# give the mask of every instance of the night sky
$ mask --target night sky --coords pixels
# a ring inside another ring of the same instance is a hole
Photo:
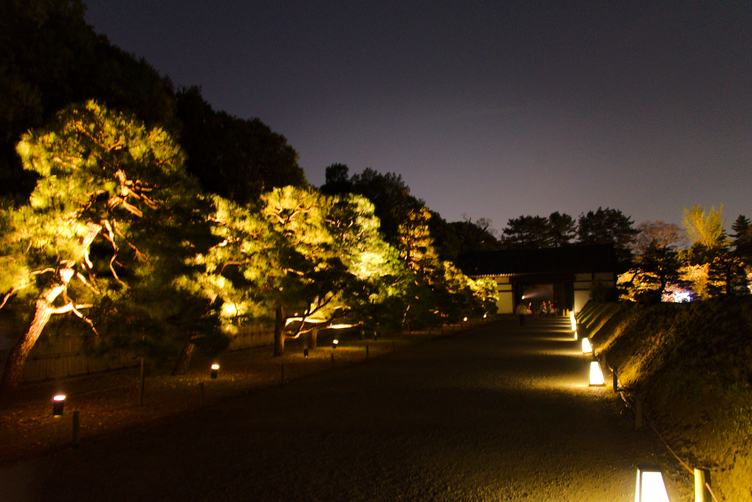
[[[601,206],[618,209],[636,221],[661,220],[681,224],[683,208],[693,205],[723,207],[728,226],[740,213],[752,218],[752,8],[747,1],[711,0],[705,2],[621,1],[534,2],[478,1],[313,1],[88,0],[87,21],[119,47],[144,59],[178,86],[199,85],[214,108],[244,118],[258,117],[299,151],[300,162],[313,186],[323,184],[326,165],[344,162],[353,174],[367,168],[401,174],[413,193],[449,221],[489,217],[498,231],[504,228],[509,218],[563,212],[575,216]]]

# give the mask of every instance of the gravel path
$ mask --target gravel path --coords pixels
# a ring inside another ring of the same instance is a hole
[[[630,416],[620,414],[621,407],[612,389],[587,387],[588,359],[581,355],[565,319],[532,319],[521,329],[513,319],[440,339],[359,364],[261,391],[114,438],[69,449],[55,455],[0,471],[1,500],[38,501],[163,500],[198,501],[579,501],[632,501],[636,464],[652,461],[651,443],[642,433],[634,432]]]

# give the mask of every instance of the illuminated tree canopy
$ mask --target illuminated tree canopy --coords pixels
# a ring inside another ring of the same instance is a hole
[[[160,128],[148,129],[132,116],[110,111],[91,100],[84,105],[71,107],[61,112],[47,129],[26,133],[17,148],[25,168],[36,172],[40,177],[28,205],[3,211],[2,257],[0,263],[10,272],[2,275],[3,306],[12,299],[33,304],[33,312],[26,331],[11,351],[3,374],[2,389],[12,388],[19,379],[24,361],[52,315],[72,313],[86,323],[96,338],[101,338],[103,328],[121,326],[130,319],[151,319],[151,325],[159,325],[171,315],[164,300],[152,305],[169,288],[176,298],[182,289],[173,281],[192,272],[185,265],[185,259],[195,253],[208,207],[201,202],[196,185],[184,172],[182,151],[170,135]],[[158,348],[169,342],[164,337],[140,335],[143,344]],[[99,318],[117,319],[121,322],[97,324]],[[182,288],[184,298],[192,297],[189,290]]]

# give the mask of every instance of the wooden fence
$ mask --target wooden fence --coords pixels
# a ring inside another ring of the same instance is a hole
[[[123,355],[113,358],[96,358],[85,354],[83,348],[83,340],[77,336],[58,335],[51,337],[43,335],[37,342],[31,352],[25,364],[22,378],[22,382],[32,382],[87,374],[138,366],[141,362],[135,355]],[[273,341],[273,332],[259,325],[245,327],[232,337],[228,350],[232,351],[271,345]],[[11,346],[8,338],[2,337],[0,345],[0,372],[4,364]]]

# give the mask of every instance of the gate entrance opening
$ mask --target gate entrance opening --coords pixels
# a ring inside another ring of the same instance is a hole
[[[522,297],[526,305],[530,305],[531,302],[538,302],[536,303],[554,301],[554,288],[553,284],[531,284],[531,285],[522,285]]]

